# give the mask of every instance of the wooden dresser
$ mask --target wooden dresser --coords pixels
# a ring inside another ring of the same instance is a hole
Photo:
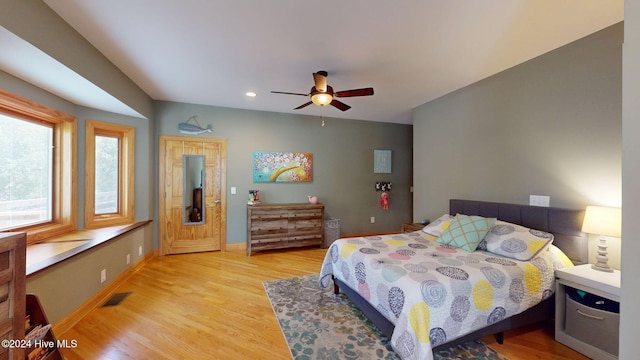
[[[26,293],[26,235],[23,233],[0,233],[0,336],[3,340],[7,339],[19,340],[24,339],[25,333]],[[17,345],[18,346],[0,347],[0,358],[5,359],[25,359],[25,351],[23,346]]]
[[[284,248],[319,245],[321,248],[324,244],[324,204],[264,204],[257,206],[247,205],[247,255],[250,256],[255,251]]]

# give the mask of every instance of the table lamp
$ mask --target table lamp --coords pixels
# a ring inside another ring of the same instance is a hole
[[[596,206],[587,206],[583,223],[582,231],[587,233],[600,235],[599,239],[596,264],[592,264],[592,268],[600,271],[613,272],[613,269],[608,265],[606,237],[621,237],[621,209],[608,207]]]

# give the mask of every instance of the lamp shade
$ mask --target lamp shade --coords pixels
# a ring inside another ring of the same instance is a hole
[[[582,231],[588,233],[621,238],[621,209],[617,208],[596,206],[587,206],[583,223]]]

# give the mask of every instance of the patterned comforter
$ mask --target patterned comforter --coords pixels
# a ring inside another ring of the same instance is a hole
[[[566,264],[559,249],[551,244],[528,262],[510,259],[484,251],[468,252],[429,240],[421,230],[412,233],[339,239],[329,248],[320,273],[319,286],[325,287],[331,284],[331,275],[335,276],[357,292],[396,326],[390,343],[403,359],[433,359],[432,347],[451,340],[526,310],[552,295],[555,288],[554,268],[562,268]]]

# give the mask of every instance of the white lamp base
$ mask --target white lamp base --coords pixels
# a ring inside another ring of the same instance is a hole
[[[613,268],[611,268],[608,264],[607,250],[606,239],[602,235],[599,239],[598,247],[597,263],[592,265],[591,268],[600,271],[609,272],[613,272]]]

